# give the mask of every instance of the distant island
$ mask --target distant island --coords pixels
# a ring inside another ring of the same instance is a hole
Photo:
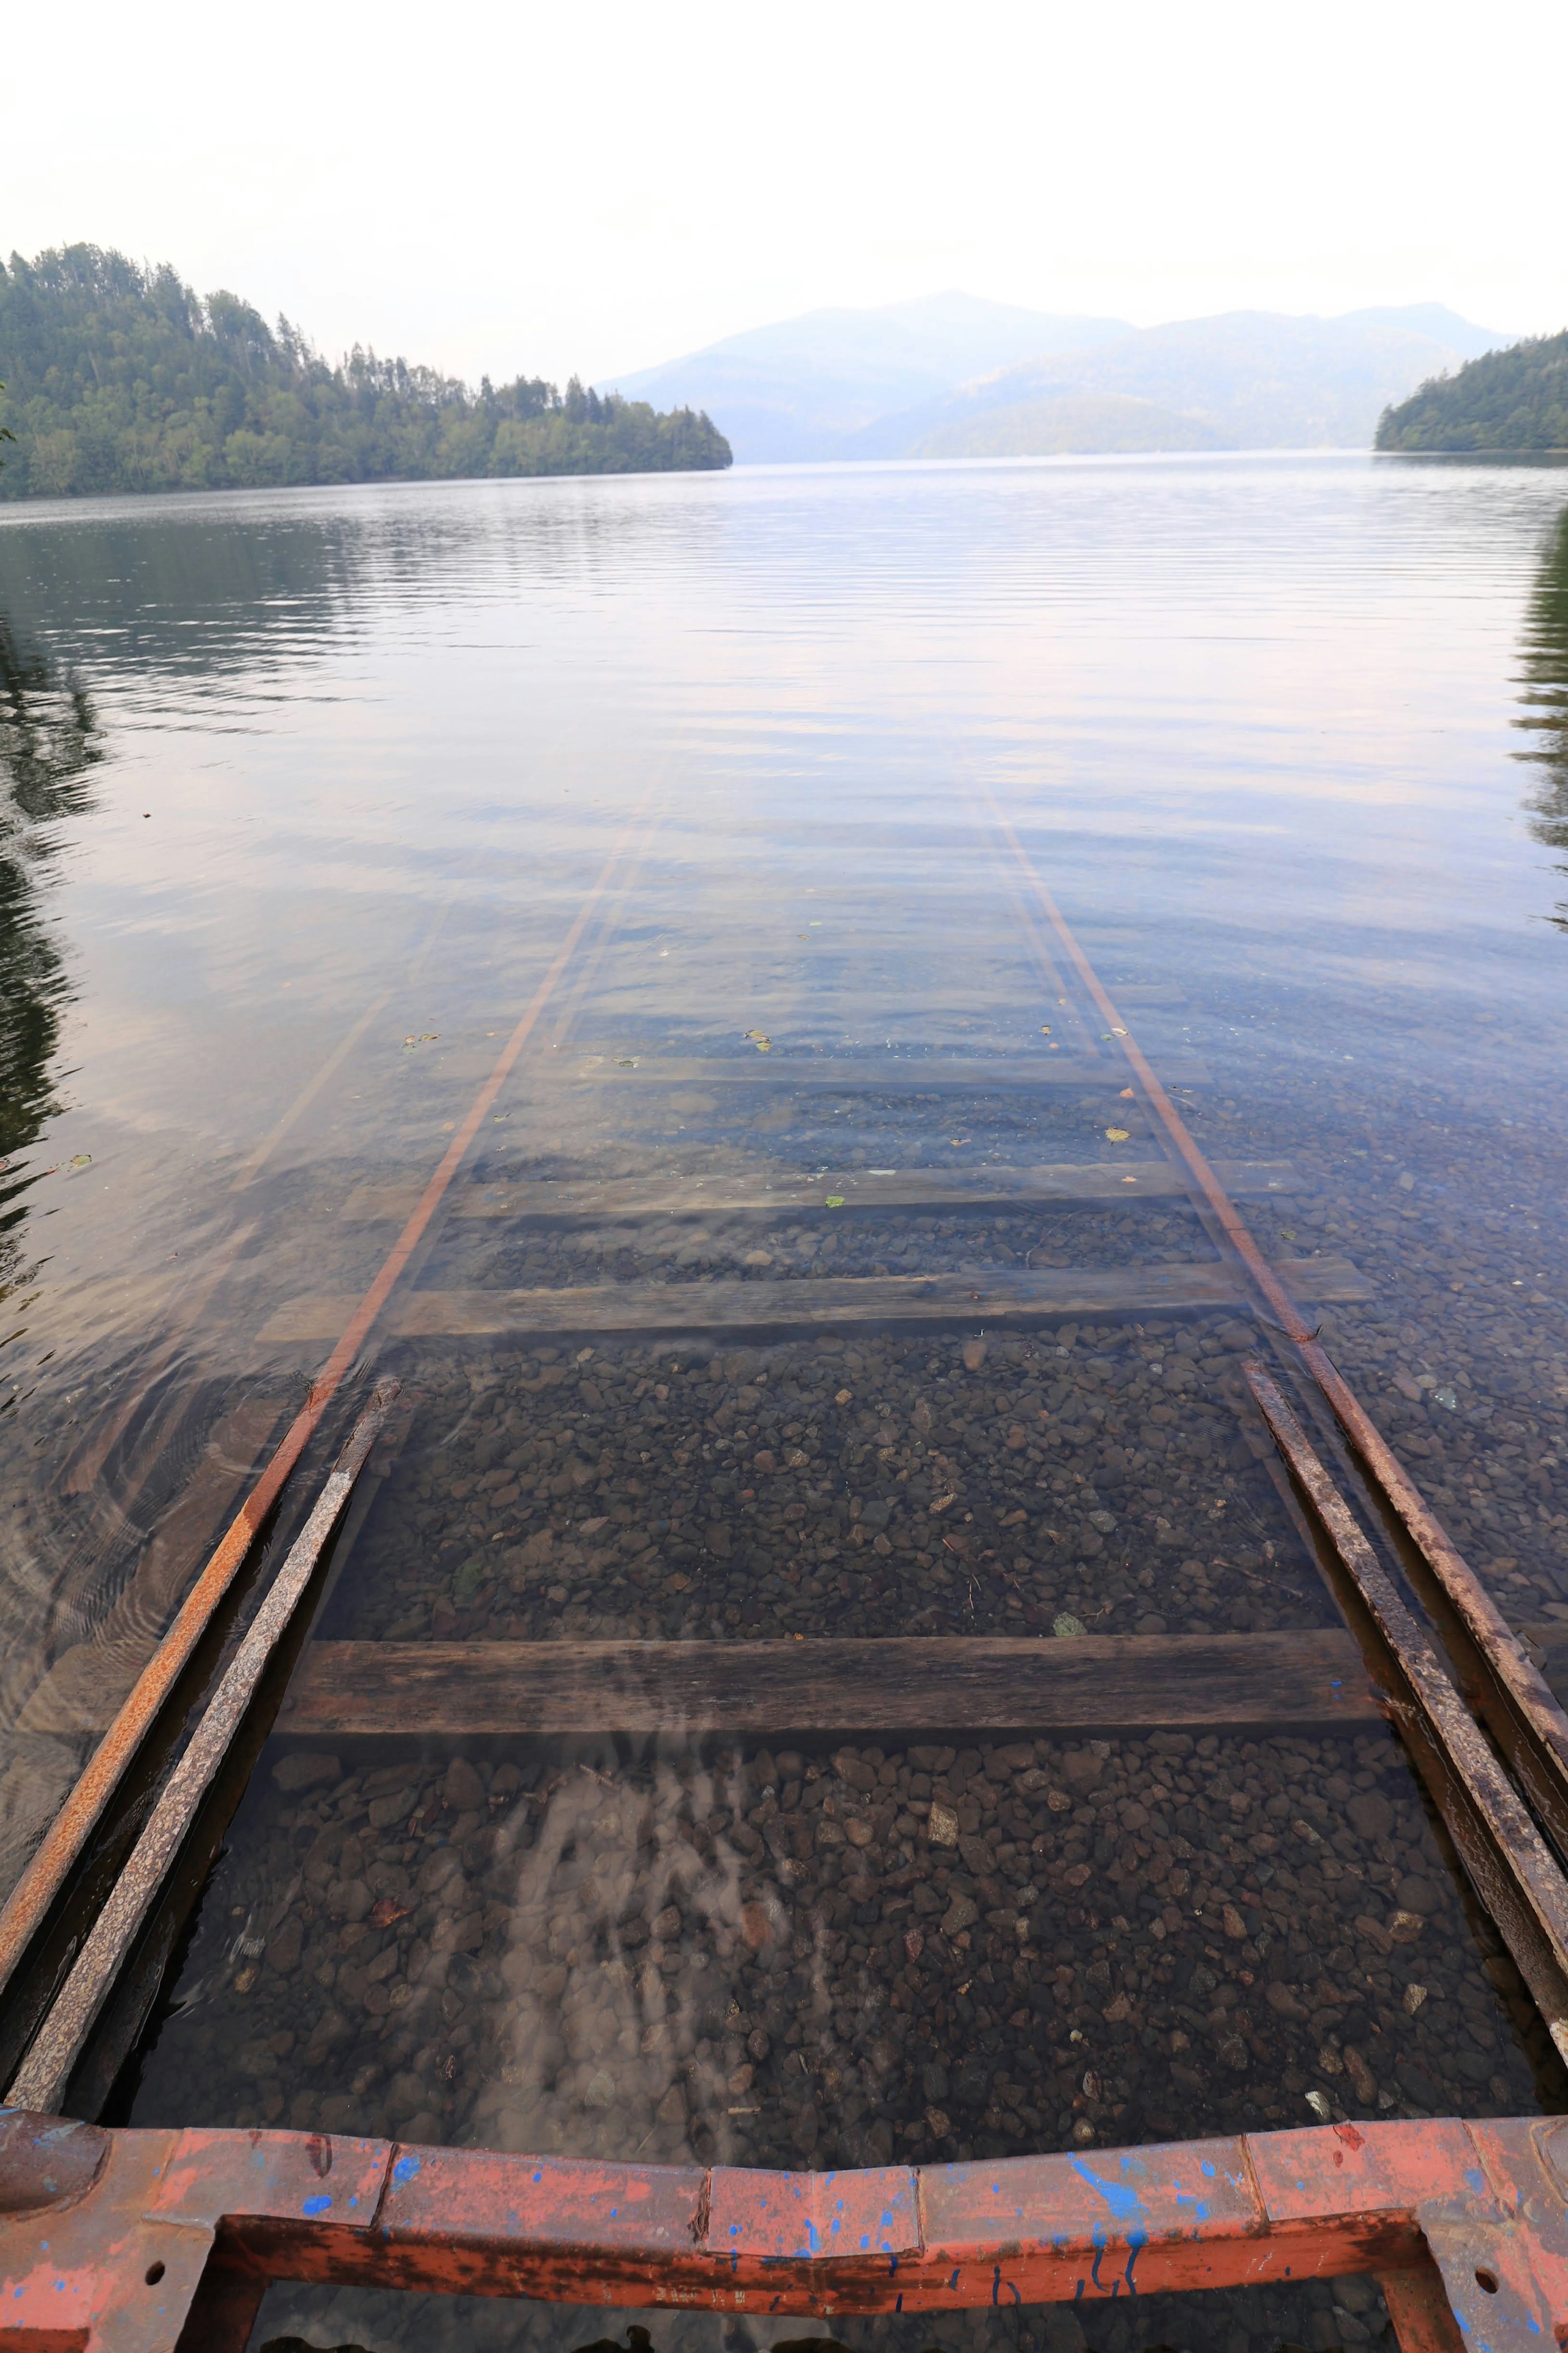
[[[660,414],[647,402],[522,376],[497,388],[485,378],[476,391],[431,369],[356,348],[332,367],[286,319],[272,330],[255,309],[226,291],[201,298],[167,265],[145,270],[113,251],[78,244],[0,266],[0,421],[16,438],[0,450],[0,500],[436,479],[605,474],[722,469],[732,463],[731,447],[705,413],[682,406]]]
[[[1384,409],[1376,431],[1377,450],[1445,452],[1568,451],[1568,331],[1554,336],[1528,340],[1469,361],[1454,375],[1428,381],[1400,405]]]

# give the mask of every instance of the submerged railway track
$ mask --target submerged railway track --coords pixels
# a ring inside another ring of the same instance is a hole
[[[1316,1313],[1369,1297],[1353,1262],[1265,1255],[1238,1203],[1301,1189],[1289,1162],[1211,1162],[1173,1091],[1205,1085],[1201,1060],[1142,1045],[1139,1009],[1107,988],[1005,818],[984,811],[1040,992],[1039,1047],[1026,1057],[795,1050],[757,1034],[698,1054],[576,1033],[657,818],[643,813],[615,849],[430,1176],[392,1170],[349,1194],[343,1229],[392,1241],[367,1283],[275,1302],[257,1331],[258,1364],[310,1372],[310,1390],[171,1620],[168,1568],[140,1614],[144,1658],[124,1697],[81,1667],[27,1704],[102,1736],[0,1917],[10,2103],[117,2127],[70,2145],[132,2185],[158,2126],[208,2134],[160,2161],[224,2173],[222,2133],[292,2128],[363,2170],[379,2238],[198,2221],[174,2334],[120,2335],[81,2290],[89,2343],[122,2343],[244,2342],[268,2275],[392,2279],[632,2304],[703,2295],[724,2198],[779,2312],[994,2301],[1002,2244],[963,2212],[964,2168],[1016,2166],[1010,2293],[1026,2300],[1110,2293],[1061,2216],[1070,2161],[1165,2175],[1174,2215],[1187,2156],[1119,2145],[1246,2130],[1229,2164],[1262,2205],[1175,2235],[1166,2286],[1229,2279],[1211,2238],[1275,2232],[1297,2275],[1375,2270],[1405,2347],[1451,2344],[1480,2294],[1495,2345],[1568,2322],[1552,2223],[1519,2242],[1510,2181],[1558,2162],[1540,2126],[1477,2125],[1417,2182],[1397,2116],[1559,2105],[1568,2047],[1568,1724],[1548,1685],[1324,1349]],[[257,1576],[258,1541],[374,1366],[395,1375],[275,1577]],[[800,2235],[817,2189],[847,2173],[847,2197],[916,2216],[870,2232],[879,2261],[828,2273]],[[515,1075],[538,1128],[595,1145],[468,1174],[492,1109]],[[540,2151],[552,2186],[522,2234],[494,2218],[521,2178],[484,2144]],[[416,2144],[440,2195],[406,2227],[387,2202],[411,2160],[375,2155],[377,2132]],[[1291,2165],[1322,2187],[1314,2253],[1268,2186]],[[674,2218],[627,2246],[581,2217],[606,2197]],[[1100,1148],[1065,1158],[1046,1106],[1091,1107]],[[689,2223],[676,2172],[614,2168],[642,2153],[709,2168]],[[1386,2148],[1394,2227],[1345,2159]],[[660,1149],[606,1153],[603,1138],[632,1105]],[[412,2253],[421,2230],[473,2260]]]

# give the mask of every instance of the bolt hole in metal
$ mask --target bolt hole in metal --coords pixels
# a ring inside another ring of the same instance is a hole
[[[1489,2296],[1499,2293],[1500,2283],[1496,2274],[1483,2267],[1478,2267],[1474,2274],[1475,2281]]]
[[[144,2274],[145,2284],[150,2286],[155,2286],[161,2283],[165,2276],[166,2265],[160,2259],[149,2266]]]

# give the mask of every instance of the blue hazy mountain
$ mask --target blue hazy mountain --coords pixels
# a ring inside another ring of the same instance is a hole
[[[1331,319],[1246,311],[1139,330],[1114,320],[1065,318],[949,294],[873,311],[825,310],[730,339],[674,363],[620,379],[618,389],[658,405],[705,407],[743,463],[837,459],[980,457],[1122,450],[1370,446],[1381,413],[1426,381],[1510,340],[1435,303],[1365,309]]]
[[[726,434],[740,462],[786,462],[841,455],[844,437],[1020,362],[1066,349],[1086,351],[1132,332],[1124,321],[1055,315],[950,292],[869,310],[826,309],[730,337],[680,359],[619,377],[615,387],[629,396],[664,404],[685,400],[680,385],[700,384],[710,417],[724,412]]]

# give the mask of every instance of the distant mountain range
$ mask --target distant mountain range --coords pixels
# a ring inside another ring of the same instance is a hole
[[[617,390],[659,406],[705,409],[742,463],[800,462],[827,459],[973,458],[1079,452],[1370,446],[1382,412],[1425,383],[1510,340],[1436,304],[1363,310],[1329,320],[1246,311],[1140,330],[1116,319],[1051,315],[952,292],[874,310],[825,310],[728,338],[688,357],[619,378]]]

